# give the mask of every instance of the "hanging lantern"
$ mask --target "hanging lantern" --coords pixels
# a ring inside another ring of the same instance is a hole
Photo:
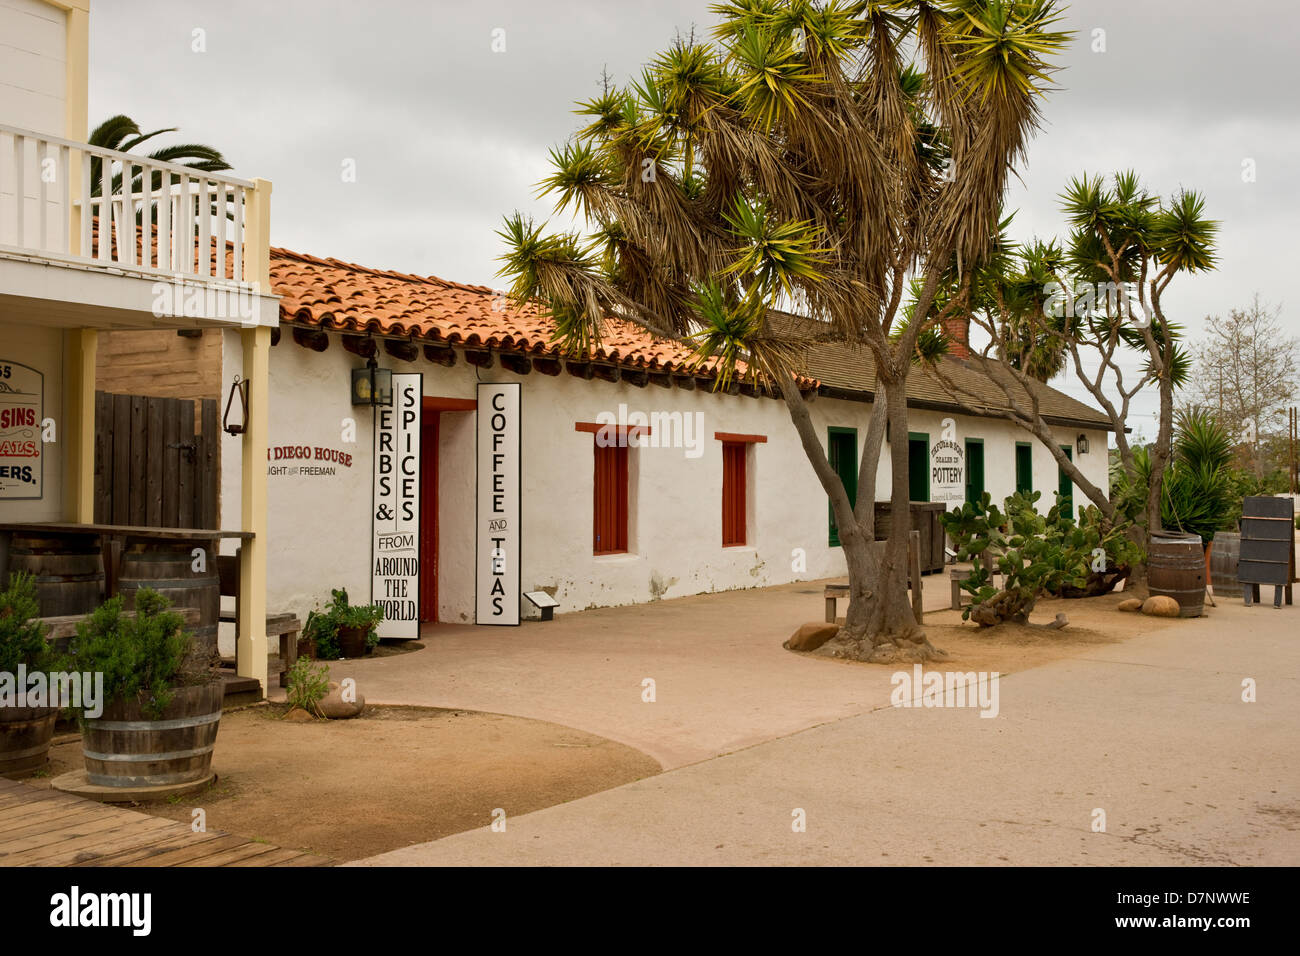
[[[222,419],[223,430],[232,435],[239,435],[245,432],[248,421],[248,388],[249,384],[247,380],[242,380],[237,374],[234,379]],[[236,394],[240,396],[241,408],[241,416],[236,424],[229,422],[231,410]]]
[[[392,405],[392,370],[378,368],[376,360],[372,357],[364,368],[353,369],[351,375],[351,401],[352,405],[387,406]]]

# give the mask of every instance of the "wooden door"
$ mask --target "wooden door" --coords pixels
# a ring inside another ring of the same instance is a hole
[[[427,409],[423,411],[421,441],[421,502],[419,619],[424,624],[438,621],[438,446],[440,411]]]

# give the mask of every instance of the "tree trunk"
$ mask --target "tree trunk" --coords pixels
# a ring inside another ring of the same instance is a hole
[[[856,515],[842,482],[831,467],[801,393],[790,376],[781,376],[782,393],[807,456],[830,499],[849,574],[849,601],[844,625],[826,646],[831,656],[880,663],[941,659],[947,655],[930,644],[914,617],[909,599],[907,547],[910,527],[905,379],[888,380],[882,376],[875,400],[885,399],[890,435],[892,521],[887,542],[874,542]]]

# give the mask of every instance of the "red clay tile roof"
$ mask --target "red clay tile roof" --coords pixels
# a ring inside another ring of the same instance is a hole
[[[563,354],[553,340],[554,324],[535,306],[514,307],[490,287],[463,284],[437,278],[380,270],[333,259],[323,259],[279,248],[271,248],[270,269],[273,291],[281,297],[280,318],[287,323],[357,333],[366,332],[454,345],[558,356]],[[594,360],[656,371],[687,372],[695,354],[690,349],[669,340],[658,339],[631,323],[613,318],[607,320]]]

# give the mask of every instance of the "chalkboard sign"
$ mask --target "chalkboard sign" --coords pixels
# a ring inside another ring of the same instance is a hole
[[[1294,541],[1294,503],[1289,497],[1260,497],[1245,497],[1243,504],[1238,580],[1243,584],[1254,584],[1284,586],[1291,583]]]

